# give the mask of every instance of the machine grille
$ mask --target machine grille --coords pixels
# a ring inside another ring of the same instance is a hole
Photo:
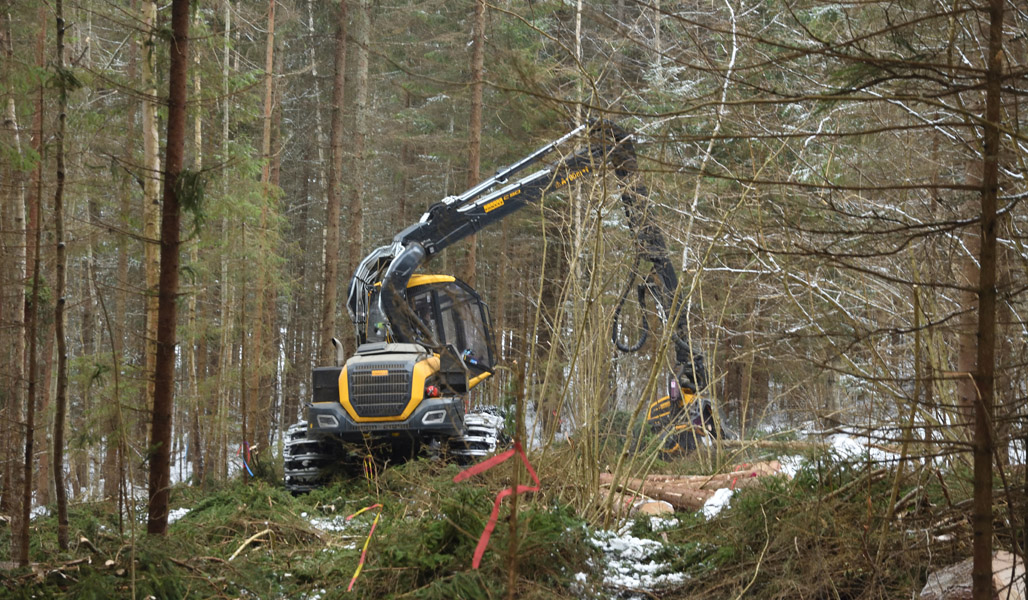
[[[352,366],[348,375],[350,402],[358,416],[363,418],[394,417],[403,413],[411,399],[412,374],[406,363],[366,363]]]

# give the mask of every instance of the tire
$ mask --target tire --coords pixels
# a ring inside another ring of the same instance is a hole
[[[283,455],[285,488],[293,494],[305,493],[322,486],[325,482],[325,469],[336,461],[337,453],[332,450],[331,443],[309,437],[307,422],[301,421],[287,429]]]

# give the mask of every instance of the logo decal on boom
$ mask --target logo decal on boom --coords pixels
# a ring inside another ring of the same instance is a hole
[[[555,190],[558,189],[572,182],[581,177],[581,176],[590,172],[590,168],[587,166],[579,170],[570,173],[565,177],[560,180],[555,182],[553,186]]]
[[[516,196],[520,195],[522,189],[518,188],[503,196],[484,205],[484,212],[488,213],[489,212],[504,205],[505,200],[507,200]]]

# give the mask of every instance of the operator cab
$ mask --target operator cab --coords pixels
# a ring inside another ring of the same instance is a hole
[[[495,364],[488,307],[471,287],[452,276],[417,274],[411,277],[406,292],[408,305],[423,327],[416,323],[412,327],[417,334],[417,341],[426,346],[453,346],[467,366],[473,379],[484,373],[491,373]],[[379,313],[377,299],[378,285],[370,297],[370,316],[366,330],[366,342],[388,341],[383,316]]]

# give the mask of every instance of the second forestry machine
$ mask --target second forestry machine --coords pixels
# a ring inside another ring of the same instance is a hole
[[[641,305],[649,295],[660,320],[671,329],[673,375],[669,377],[669,394],[649,405],[646,420],[666,438],[665,451],[692,446],[697,437],[716,433],[710,401],[699,394],[708,384],[703,358],[689,346],[685,320],[674,300],[678,281],[663,235],[648,211],[648,189],[636,179],[636,155],[631,134],[607,121],[595,121],[579,127],[525,157],[463,193],[432,204],[418,222],[397,233],[392,243],[373,250],[359,265],[350,282],[347,310],[356,330],[357,351],[346,360],[336,339],[337,365],[314,368],[312,380],[313,397],[306,409],[306,419],[288,430],[285,446],[285,485],[294,493],[320,486],[331,467],[359,464],[363,448],[384,448],[398,456],[409,456],[420,448],[437,448],[464,460],[492,453],[502,433],[503,417],[498,411],[469,412],[468,393],[493,373],[495,360],[488,309],[474,289],[452,276],[417,273],[419,267],[446,248],[575,181],[610,167],[620,187],[622,204],[635,240],[636,263],[647,261],[653,268],[634,289]],[[635,282],[635,275],[618,302],[612,339],[626,353],[640,349],[649,330],[643,315],[641,339],[632,345],[623,344],[618,337],[620,312]],[[558,154],[581,139],[582,148],[575,153]],[[513,176],[531,167],[538,169],[514,181]],[[551,154],[559,157],[551,163],[544,162]]]

